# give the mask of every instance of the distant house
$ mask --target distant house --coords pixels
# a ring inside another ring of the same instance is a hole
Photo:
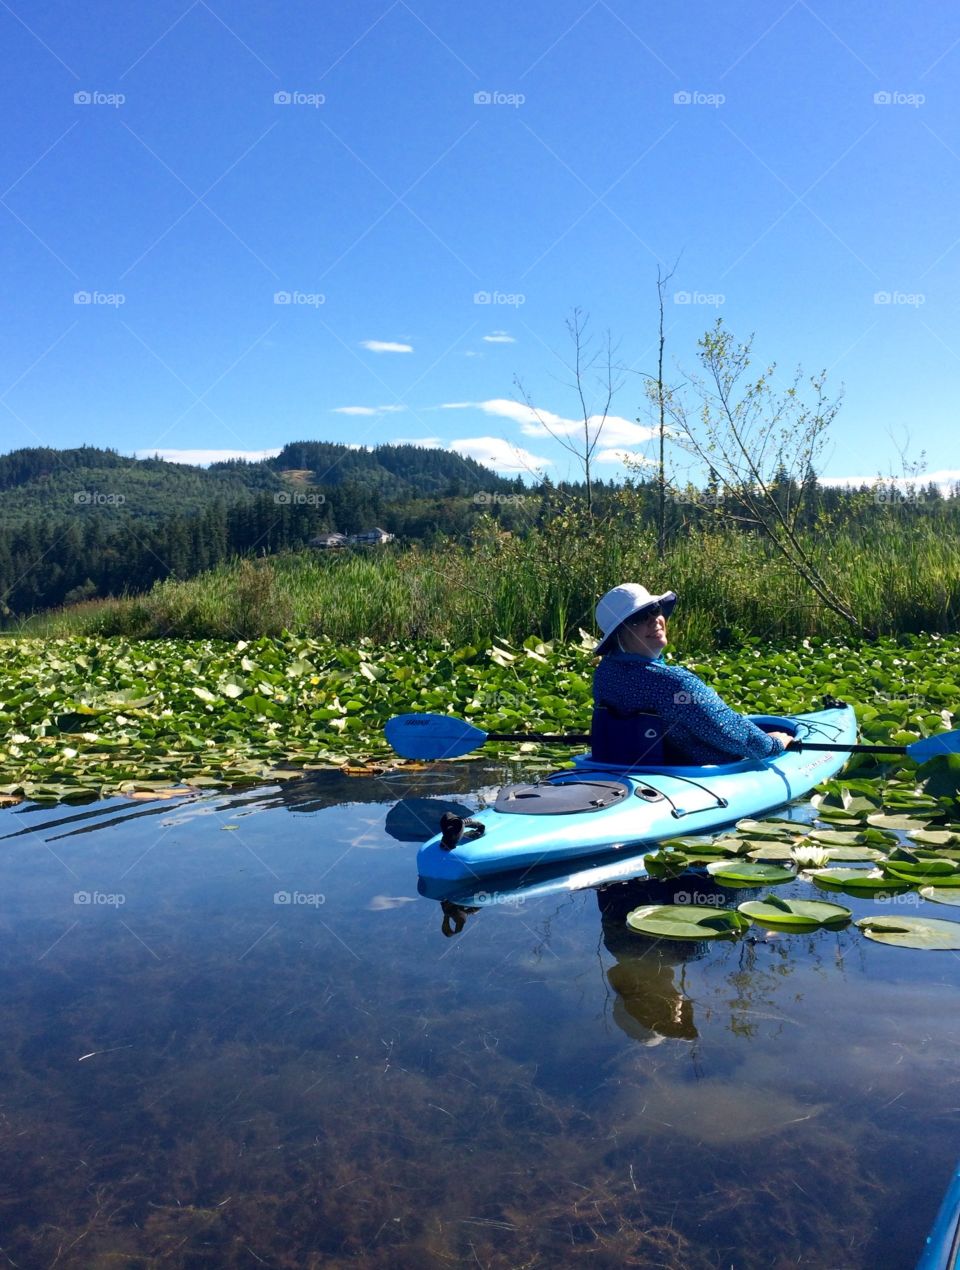
[[[394,535],[387,532],[380,528],[374,528],[357,534],[346,535],[336,532],[320,534],[310,540],[309,545],[314,548],[321,549],[332,549],[353,546],[381,545],[394,540]]]
[[[394,535],[389,533],[378,527],[373,528],[373,529],[349,536],[349,542],[358,545],[381,545],[394,540]]]

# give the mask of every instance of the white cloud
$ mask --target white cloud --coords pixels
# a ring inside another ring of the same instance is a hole
[[[493,416],[509,419],[519,424],[524,435],[538,437],[558,436],[582,438],[584,427],[583,419],[568,419],[544,409],[539,409],[511,399],[491,399],[474,403],[447,403],[442,408],[463,408],[471,406]],[[600,415],[592,415],[587,422],[592,437],[598,434],[603,444],[609,448],[637,446],[658,435],[655,427],[640,424],[617,415],[608,415],[604,421]]]
[[[485,342],[511,344],[517,341],[505,331],[498,331],[482,337]]]
[[[476,408],[476,403],[468,402],[455,402],[451,403],[443,403],[438,407],[441,409],[459,409]]]
[[[236,459],[243,459],[254,462],[277,456],[280,452],[280,447],[268,449],[256,450],[226,449],[167,449],[159,448],[134,450],[135,457],[145,459],[157,456],[168,462],[205,467],[212,463]]]
[[[425,438],[397,438],[392,440],[389,444],[396,445],[408,445],[431,449],[442,449],[446,447],[446,442],[440,438],[434,437],[429,437]]]
[[[916,477],[893,477],[879,476],[875,473],[869,475],[849,476],[818,476],[818,481],[821,485],[835,487],[851,486],[857,488],[864,486],[871,488],[878,484],[887,487],[891,485],[897,488],[906,489],[912,488],[920,489],[932,483],[938,486],[944,495],[950,494],[954,485],[960,481],[960,469],[942,469],[924,473]]]
[[[352,416],[375,416],[386,413],[399,413],[407,409],[405,405],[386,405],[377,407],[363,406],[349,406],[332,408],[332,412]]]
[[[551,460],[537,456],[501,438],[485,436],[453,440],[449,444],[449,449],[502,472],[520,473],[533,471],[552,464]]]
[[[365,340],[361,342],[360,346],[373,352],[382,353],[392,352],[393,353],[411,353],[414,351],[412,346],[404,343],[388,342],[376,340]]]

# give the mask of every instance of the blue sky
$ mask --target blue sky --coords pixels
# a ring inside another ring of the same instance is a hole
[[[960,473],[955,416],[960,353],[960,146],[955,129],[960,78],[960,11],[833,0],[656,6],[613,0],[528,0],[524,5],[357,0],[349,5],[162,0],[150,5],[3,2],[0,21],[9,70],[0,88],[8,128],[0,166],[0,256],[5,282],[0,321],[0,447],[94,444],[200,460],[221,452],[258,453],[304,437],[367,444],[403,439],[453,447],[507,471],[539,466],[558,477],[577,474],[565,452],[518,400],[515,377],[555,432],[577,417],[565,321],[579,305],[598,338],[608,327],[631,370],[655,370],[656,268],[677,266],[666,300],[668,379],[694,368],[697,337],[719,317],[784,371],[829,369],[831,384],[846,391],[824,467],[835,478],[899,472],[903,447],[936,478]],[[599,475],[620,476],[619,452],[646,453],[642,379],[628,374],[602,439]]]

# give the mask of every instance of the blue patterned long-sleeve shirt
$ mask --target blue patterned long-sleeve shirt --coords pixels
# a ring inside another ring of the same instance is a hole
[[[781,743],[728,706],[717,693],[690,671],[674,664],[632,653],[615,651],[603,656],[595,672],[593,690],[595,704],[609,706],[619,713],[643,712],[657,715],[663,722],[665,751],[669,759],[695,764],[728,763],[740,758],[763,759],[784,751]]]

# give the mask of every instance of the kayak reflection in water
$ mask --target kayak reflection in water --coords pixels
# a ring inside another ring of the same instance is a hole
[[[661,660],[668,643],[666,623],[678,599],[675,592],[653,595],[642,586],[628,582],[607,592],[597,604],[596,619],[603,636],[595,651],[601,658],[594,675],[594,758],[607,762],[661,764],[725,764],[744,758],[761,760],[784,752],[793,737],[784,731],[767,732],[733,710],[697,676],[683,667]],[[637,752],[638,737],[649,737],[641,753]],[[649,727],[637,731],[638,715]]]

